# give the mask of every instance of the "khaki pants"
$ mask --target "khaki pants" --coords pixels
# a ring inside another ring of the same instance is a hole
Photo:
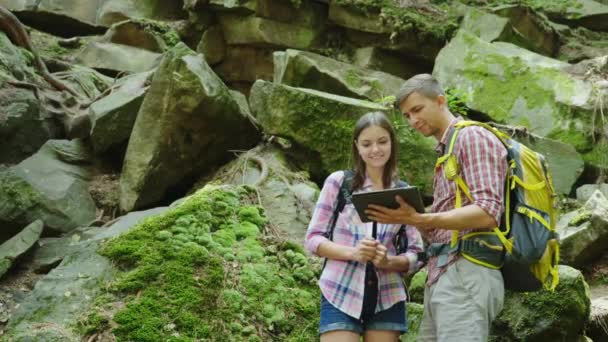
[[[450,342],[487,341],[492,320],[496,317],[503,307],[504,295],[504,286],[502,276],[499,270],[490,269],[473,263],[462,257],[454,263],[450,265],[445,273],[439,277],[438,281],[430,287],[425,287],[423,317],[418,334],[417,341],[430,342]]]

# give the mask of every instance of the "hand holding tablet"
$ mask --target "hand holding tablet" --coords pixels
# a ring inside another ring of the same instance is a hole
[[[396,209],[399,208],[399,204],[394,197],[399,196],[419,213],[424,213],[425,211],[421,196],[418,188],[414,186],[410,186],[411,187],[396,188],[360,193],[354,193],[352,196],[352,202],[360,217],[363,223],[371,221],[365,212],[369,205],[372,204],[378,205],[392,209]]]

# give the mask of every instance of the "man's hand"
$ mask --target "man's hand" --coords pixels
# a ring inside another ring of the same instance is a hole
[[[400,207],[396,209],[390,209],[382,206],[371,204],[367,207],[369,208],[364,211],[371,220],[382,223],[397,224],[407,224],[417,226],[421,225],[422,221],[422,214],[417,213],[415,209],[404,201],[401,196],[396,196],[396,201],[399,203]]]
[[[376,251],[378,243],[379,242],[375,240],[367,237],[359,241],[353,252],[353,256],[352,259],[362,263],[366,263],[371,260],[376,256]]]

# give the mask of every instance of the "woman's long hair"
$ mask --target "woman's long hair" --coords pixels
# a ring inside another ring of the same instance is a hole
[[[382,179],[383,183],[383,188],[389,188],[393,179],[396,177],[396,168],[398,148],[395,131],[391,123],[385,114],[381,112],[369,112],[360,117],[356,124],[353,132],[352,147],[352,156],[354,173],[353,182],[353,191],[362,187],[365,179],[366,169],[366,165],[359,154],[357,147],[357,141],[362,131],[371,126],[377,126],[383,128],[389,133],[391,146],[390,156],[384,167]]]

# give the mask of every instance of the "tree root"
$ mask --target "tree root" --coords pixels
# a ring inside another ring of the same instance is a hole
[[[32,45],[28,34],[23,25],[15,15],[3,6],[0,5],[0,30],[4,31],[12,42],[17,46],[21,47],[31,52],[34,57],[34,64],[40,74],[47,82],[60,91],[67,91],[78,99],[81,96],[73,89],[50,74],[45,64]]]

